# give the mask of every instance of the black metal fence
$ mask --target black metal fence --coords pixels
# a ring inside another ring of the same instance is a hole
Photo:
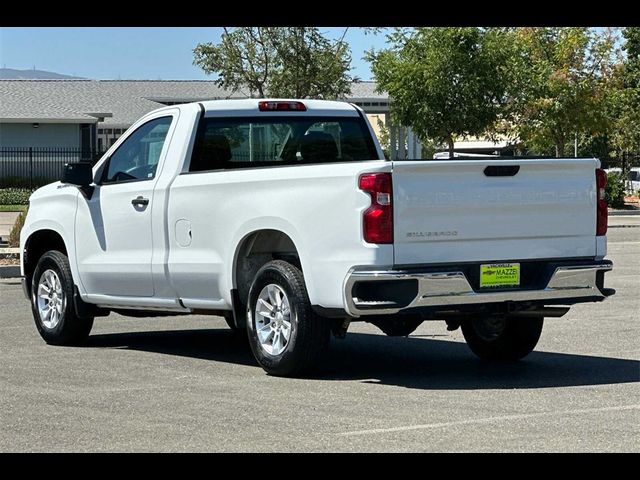
[[[26,147],[20,148],[2,147],[0,151],[0,184],[23,183],[31,187],[41,185],[59,180],[62,175],[64,164],[84,161],[95,163],[105,152],[75,148],[56,148]]]

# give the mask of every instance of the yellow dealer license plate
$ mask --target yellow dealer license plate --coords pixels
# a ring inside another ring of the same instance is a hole
[[[480,267],[480,288],[490,287],[520,286],[520,263],[497,263],[495,264],[482,264]]]

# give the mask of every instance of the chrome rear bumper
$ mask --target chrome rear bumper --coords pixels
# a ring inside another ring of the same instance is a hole
[[[531,289],[492,291],[479,292],[473,289],[463,272],[454,270],[434,272],[382,271],[369,271],[352,269],[345,280],[344,288],[346,312],[353,316],[391,314],[412,308],[425,307],[446,307],[507,302],[548,301],[559,304],[558,300],[567,299],[569,304],[590,299],[594,301],[601,300],[614,291],[604,294],[597,284],[597,273],[612,270],[612,264],[608,260],[587,265],[563,265],[556,268],[546,286],[541,289]],[[417,294],[407,305],[399,305],[395,302],[382,299],[374,301],[361,300],[353,295],[353,288],[358,282],[401,281],[408,280],[417,281]]]

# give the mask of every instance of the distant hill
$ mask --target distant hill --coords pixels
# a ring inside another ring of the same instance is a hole
[[[0,79],[10,80],[27,79],[31,80],[36,79],[83,79],[80,77],[72,76],[58,73],[32,69],[22,70],[7,68],[0,68]]]

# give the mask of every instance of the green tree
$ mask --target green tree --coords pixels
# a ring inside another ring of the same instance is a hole
[[[347,44],[342,39],[335,41],[328,39],[315,27],[239,27],[232,30],[225,28],[219,44],[207,43],[199,44],[194,50],[194,64],[200,66],[206,73],[216,75],[218,85],[234,91],[246,89],[251,97],[268,97],[317,98],[333,99],[341,98],[350,92],[351,81],[356,80],[350,76],[351,55]]]
[[[392,101],[392,114],[399,123],[412,128],[423,143],[432,140],[447,144],[451,158],[453,154],[454,139],[459,136],[483,134],[493,126],[499,118],[511,75],[506,68],[506,56],[508,52],[502,39],[508,32],[502,29],[461,28],[432,28],[396,29],[386,37],[392,47],[376,52],[371,50],[365,57],[372,65],[372,70],[380,91],[387,91]]]
[[[610,93],[615,81],[615,68],[618,51],[615,44],[615,28],[600,32],[594,29],[578,27],[564,28],[530,28],[510,29],[510,47],[512,51],[508,63],[510,71],[514,73],[507,104],[513,132],[531,150],[541,153],[554,153],[558,157],[566,155],[567,146],[573,144],[576,134],[580,137],[604,135],[611,126],[609,111]]]
[[[640,152],[640,27],[629,27],[622,30],[625,41],[623,48],[626,53],[624,64],[616,71],[617,89],[613,93],[613,109],[614,123],[611,136],[611,143],[617,155],[622,156],[637,156]]]

